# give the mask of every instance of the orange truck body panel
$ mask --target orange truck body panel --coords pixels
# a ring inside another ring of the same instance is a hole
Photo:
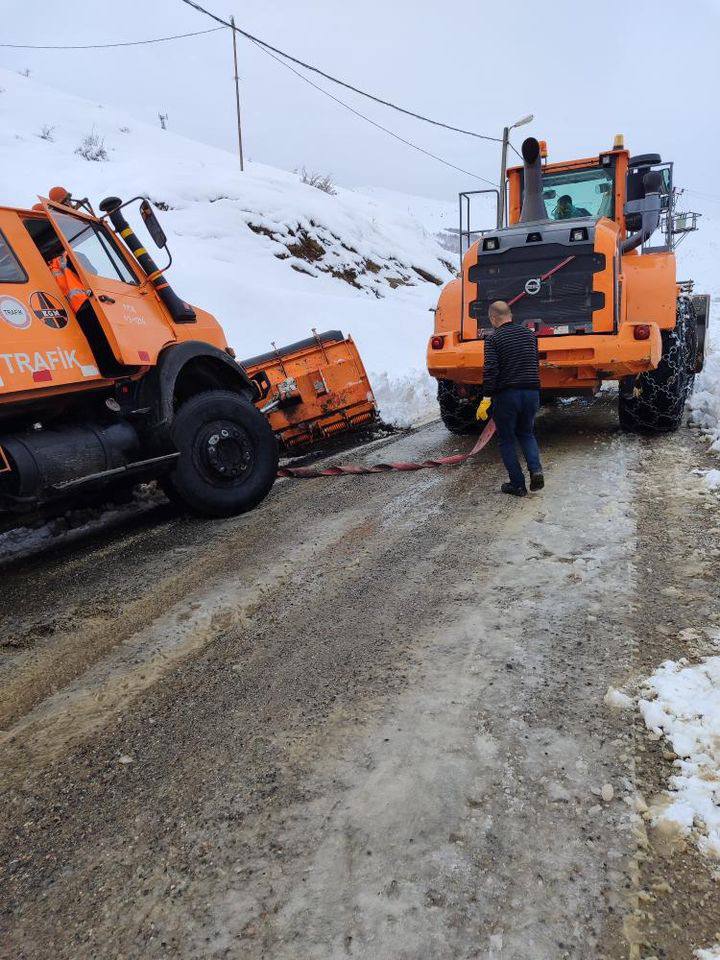
[[[269,382],[270,390],[266,398],[257,405],[262,406],[279,400],[280,406],[268,411],[268,418],[274,431],[287,447],[292,448],[370,423],[377,417],[376,402],[361,358],[351,337],[344,337],[338,330],[317,335],[300,342],[242,362],[243,367],[252,379],[264,372]]]
[[[0,283],[0,404],[17,403],[43,396],[100,388],[112,382],[102,377],[89,342],[26,226],[31,221],[51,221],[71,258],[73,266],[85,287],[92,291],[92,302],[115,359],[134,368],[139,377],[157,362],[159,353],[166,346],[186,340],[200,340],[223,350],[228,346],[221,325],[209,314],[196,307],[197,323],[183,325],[174,323],[153,286],[113,233],[100,220],[81,211],[42,201],[42,211],[0,207],[0,231],[23,268],[24,282]],[[101,277],[88,271],[73,253],[59,225],[58,215],[96,226],[121,259],[132,277],[132,283]]]
[[[595,225],[595,251],[605,256],[606,267],[593,274],[593,291],[604,295],[604,305],[592,312],[592,330],[580,335],[567,334],[544,336],[538,334],[541,384],[543,389],[569,393],[597,389],[603,380],[618,379],[654,369],[660,361],[662,352],[661,331],[674,328],[676,319],[677,282],[675,256],[670,251],[641,256],[635,249],[623,255],[618,253],[619,244],[627,235],[624,212],[626,175],[628,171],[629,152],[623,148],[603,153],[612,157],[615,168],[614,219],[602,218]],[[478,322],[471,314],[470,305],[477,296],[478,287],[470,278],[470,269],[478,262],[479,240],[466,250],[462,265],[462,279],[453,280],[442,290],[435,314],[434,335],[444,337],[441,348],[433,347],[433,338],[428,342],[427,357],[428,372],[434,377],[465,384],[482,384],[485,342],[478,338]],[[518,224],[521,210],[523,167],[508,169],[509,199],[509,227]],[[543,173],[578,170],[599,165],[599,157],[543,165]],[[650,326],[650,336],[646,339],[635,339],[633,328],[637,325]],[[619,305],[615,290],[616,281],[620,292]]]

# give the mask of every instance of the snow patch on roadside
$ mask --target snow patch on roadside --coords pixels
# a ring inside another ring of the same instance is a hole
[[[371,381],[378,404],[384,419],[388,422],[400,427],[408,427],[425,419],[437,416],[437,383],[423,370],[415,370],[396,376],[386,372],[372,375]]]
[[[694,956],[699,960],[720,960],[720,943],[710,948],[695,950]]]
[[[720,858],[720,656],[714,656],[692,665],[685,660],[664,662],[644,684],[646,697],[639,700],[638,707],[648,728],[667,739],[678,758],[673,762],[677,772],[670,777],[666,798],[667,804],[654,810],[652,820],[655,825],[664,824],[679,830],[684,835],[692,836],[701,852],[715,858]]]
[[[691,471],[694,474],[702,477],[707,488],[712,491],[717,491],[720,487],[720,470],[716,469],[706,469],[698,468]]]
[[[608,689],[604,698],[604,703],[608,706],[615,709],[625,710],[633,708],[635,704],[634,700],[627,694],[611,685]]]

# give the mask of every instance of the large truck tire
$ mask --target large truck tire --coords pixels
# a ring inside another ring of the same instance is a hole
[[[662,331],[662,357],[657,369],[636,376],[631,389],[621,389],[619,399],[619,417],[621,428],[627,431],[658,434],[676,431],[680,427],[686,401],[693,389],[698,349],[696,319],[692,303],[688,297],[680,297],[677,302],[676,326],[671,330]]]
[[[481,388],[464,385],[459,385],[450,380],[440,379],[438,383],[438,402],[442,421],[450,432],[460,435],[479,432],[481,425],[476,416],[478,406],[483,396]]]
[[[261,502],[269,492],[276,478],[278,463],[278,444],[267,419],[244,397],[231,391],[211,390],[193,396],[180,407],[172,424],[172,437],[180,456],[174,470],[161,479],[163,488],[173,502],[182,504],[195,514],[210,517],[228,517],[248,511]]]

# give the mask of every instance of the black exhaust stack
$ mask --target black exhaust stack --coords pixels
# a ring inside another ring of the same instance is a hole
[[[523,143],[521,148],[524,164],[524,185],[522,209],[519,220],[520,224],[550,219],[543,198],[542,175],[542,164],[540,146],[536,138],[528,137]]]
[[[158,268],[155,262],[142,245],[125,218],[121,209],[122,201],[116,197],[109,197],[100,202],[100,209],[107,214],[115,229],[128,246],[140,265],[147,275],[158,272]],[[166,280],[163,274],[159,274],[152,282],[160,298],[167,308],[175,324],[196,322],[196,313],[190,305],[180,299]]]

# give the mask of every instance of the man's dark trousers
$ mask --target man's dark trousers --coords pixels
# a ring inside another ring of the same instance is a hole
[[[506,388],[492,398],[492,416],[496,425],[501,455],[512,484],[517,487],[525,487],[525,478],[516,452],[516,441],[520,444],[530,473],[535,474],[542,472],[538,445],[534,435],[534,420],[539,408],[539,391],[526,389]]]

